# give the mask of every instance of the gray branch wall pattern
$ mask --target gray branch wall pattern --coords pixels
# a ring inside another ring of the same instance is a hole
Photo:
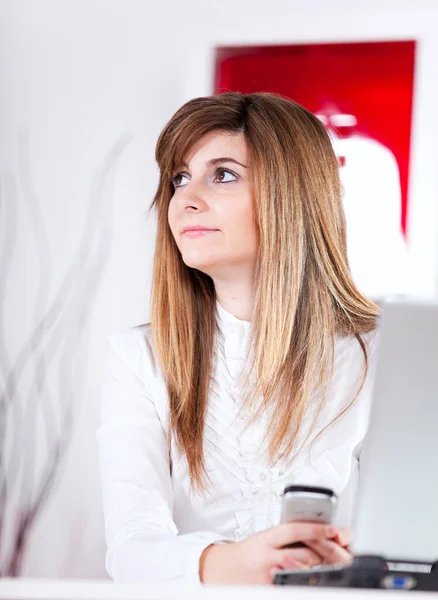
[[[121,156],[132,140],[131,134],[125,132],[120,135],[95,169],[87,202],[85,226],[61,282],[53,298],[49,300],[52,274],[52,257],[57,248],[51,248],[42,205],[33,181],[30,157],[30,132],[24,129],[18,136],[17,176],[4,167],[0,172],[0,576],[19,576],[26,550],[35,522],[60,480],[61,469],[66,457],[86,376],[86,359],[89,348],[87,335],[97,292],[108,260],[113,234],[114,182]],[[32,308],[32,327],[27,339],[20,340],[19,353],[12,360],[5,334],[8,281],[19,238],[19,211],[27,211],[37,251],[39,274],[35,298],[25,300]]]

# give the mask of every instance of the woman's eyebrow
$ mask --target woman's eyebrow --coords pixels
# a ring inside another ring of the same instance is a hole
[[[207,165],[215,166],[218,164],[225,162],[230,162],[235,163],[245,168],[247,168],[247,166],[241,163],[235,159],[230,157],[218,157],[220,158],[209,159],[211,160],[207,161]]]
[[[206,164],[208,166],[215,166],[219,164],[221,164],[225,162],[229,162],[237,164],[245,168],[247,168],[247,166],[241,163],[235,159],[230,157],[217,157],[219,158],[214,158],[207,161]],[[181,167],[188,168],[188,165],[184,162]]]

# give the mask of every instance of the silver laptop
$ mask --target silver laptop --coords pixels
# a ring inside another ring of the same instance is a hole
[[[354,538],[351,548],[354,554],[381,556],[389,560],[433,562],[438,560],[438,303],[416,301],[396,297],[382,302],[383,313],[369,429],[361,453],[360,484],[353,528]]]

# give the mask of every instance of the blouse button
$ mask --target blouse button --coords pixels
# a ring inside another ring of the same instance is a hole
[[[261,482],[262,481],[265,481],[266,477],[266,474],[264,473],[262,473],[259,478]]]
[[[258,489],[258,486],[254,485],[252,485],[251,490],[251,491],[254,495],[257,491]]]
[[[274,466],[271,470],[272,475],[274,478],[281,477],[285,474],[285,469],[277,466],[275,468]]]

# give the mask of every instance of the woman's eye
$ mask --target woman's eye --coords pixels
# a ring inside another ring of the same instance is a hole
[[[226,183],[236,181],[239,177],[233,172],[223,168],[219,168],[215,170],[213,182]],[[170,179],[171,183],[175,189],[187,185],[189,178],[185,173],[179,173]]]
[[[237,176],[232,172],[222,168],[220,168],[216,170],[215,175],[215,180],[218,179],[220,184],[221,183],[226,183],[237,180]]]
[[[177,188],[177,187],[181,187],[187,184],[187,182],[183,183],[183,182],[184,179],[188,179],[186,175],[182,174],[178,174],[171,178],[171,181],[174,187]]]

